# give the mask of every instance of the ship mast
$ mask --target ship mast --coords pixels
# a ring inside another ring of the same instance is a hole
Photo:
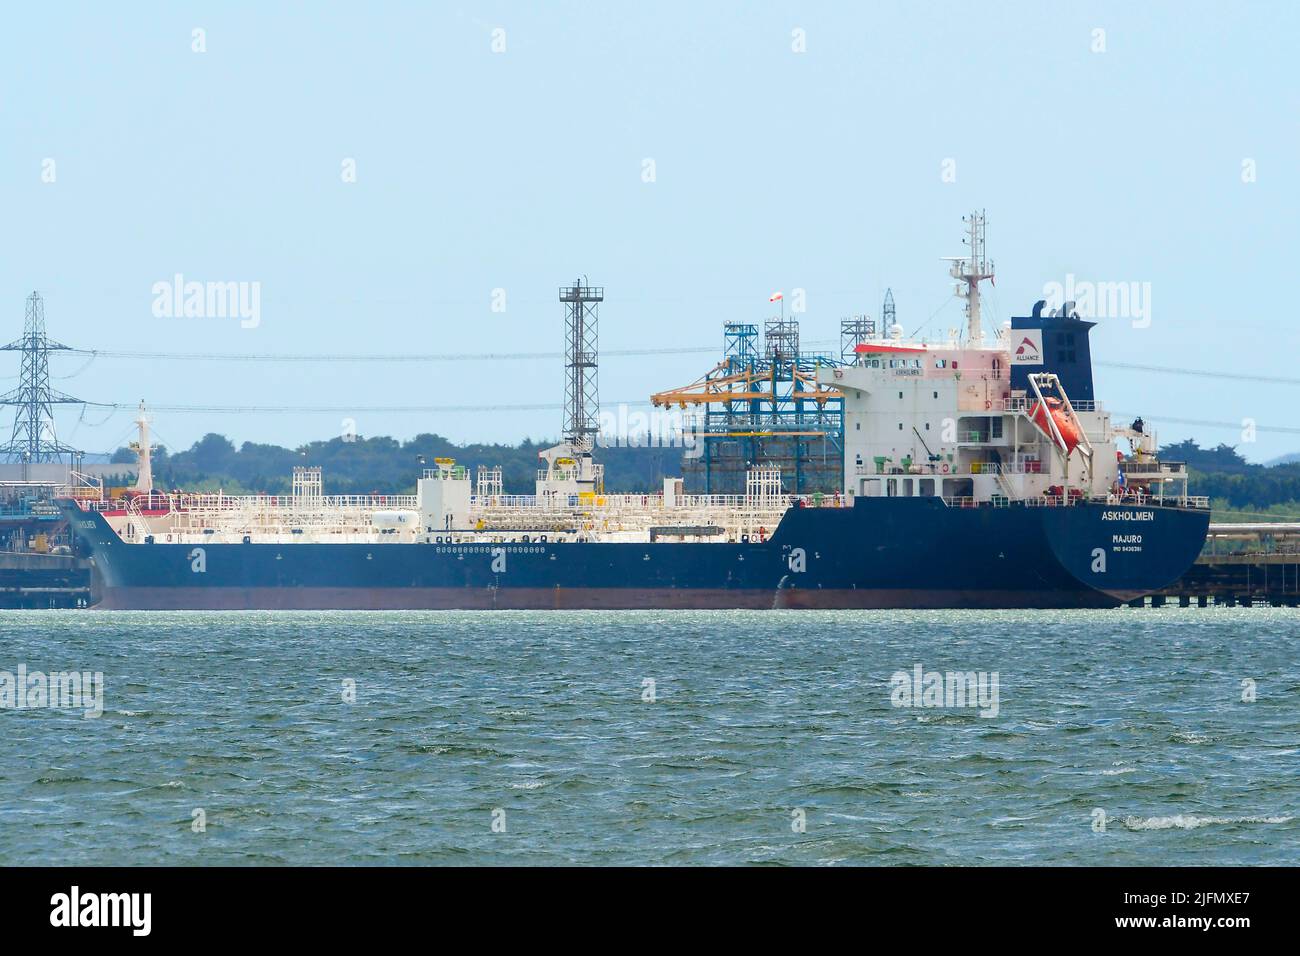
[[[982,341],[983,335],[981,321],[979,282],[985,279],[994,279],[994,265],[985,255],[985,213],[981,211],[962,217],[968,228],[968,234],[962,241],[968,248],[968,256],[951,259],[950,276],[959,280],[954,293],[964,299],[968,325],[967,330],[968,343],[978,346]]]
[[[136,490],[147,495],[152,489],[151,450],[149,425],[150,419],[146,412],[144,401],[141,399],[135,423],[138,427],[138,438],[136,444],[138,475],[136,485]]]

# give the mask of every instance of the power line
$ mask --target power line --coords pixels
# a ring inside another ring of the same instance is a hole
[[[1096,366],[1126,370],[1179,375],[1261,383],[1296,385],[1300,385],[1300,378],[1262,375],[1251,373],[1236,373],[1213,370],[1180,368],[1129,363],[1099,361],[1092,363]]]
[[[172,405],[151,403],[148,410],[173,413],[268,414],[282,413],[295,414],[321,413],[326,414],[437,413],[536,411],[551,411],[561,409],[562,405],[558,403],[538,403],[499,405],[391,406],[284,406],[254,405],[245,406],[223,405]],[[87,405],[118,410],[134,408],[131,404],[86,402]],[[649,402],[627,403],[649,406]]]
[[[346,353],[336,354],[246,353],[175,353],[104,350],[70,349],[69,352],[100,358],[138,359],[151,360],[314,363],[359,363],[382,362],[409,363],[564,359],[564,352],[526,352],[506,353],[364,354]],[[640,357],[657,355],[720,352],[718,346],[700,346],[647,349],[622,349],[604,350],[601,356],[619,356]]]
[[[565,408],[561,403],[523,403],[495,405],[433,405],[347,406],[208,405],[151,404],[150,410],[172,413],[247,414],[335,414],[344,415],[367,414],[448,414],[488,412],[553,411]],[[1238,430],[1244,427],[1242,422],[1217,421],[1166,416],[1146,412],[1141,416],[1150,422]],[[1254,431],[1284,434],[1300,434],[1300,427],[1257,425]],[[84,405],[118,410],[134,409],[135,405],[91,402]],[[631,408],[652,407],[650,401],[640,400],[605,404]],[[1116,418],[1129,418],[1128,413],[1112,412]]]
[[[475,353],[384,353],[368,354],[346,353],[181,353],[69,348],[67,352],[96,358],[168,361],[266,363],[427,363],[449,362],[562,360],[565,356],[564,352],[497,352]],[[1093,361],[1096,367],[1122,370],[1271,384],[1300,385],[1300,378],[1119,362]],[[719,353],[719,347],[712,345],[602,350],[602,356],[644,357],[666,355]],[[829,347],[832,343],[806,343],[816,348]],[[66,378],[74,377],[87,367],[89,362],[76,372]]]
[[[1162,416],[1151,414],[1144,414],[1142,418],[1158,423],[1163,423],[1227,429],[1242,431],[1246,426],[1241,422],[1227,422]],[[1276,426],[1269,426],[1256,424],[1253,431],[1286,434],[1300,434],[1300,427]]]

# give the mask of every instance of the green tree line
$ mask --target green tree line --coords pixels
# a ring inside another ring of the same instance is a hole
[[[1215,513],[1214,520],[1260,516],[1275,519],[1300,518],[1300,461],[1273,465],[1253,464],[1243,459],[1233,446],[1222,444],[1212,448],[1202,448],[1194,441],[1186,440],[1160,448],[1160,458],[1170,461],[1185,461],[1188,467],[1191,493],[1210,497]]]

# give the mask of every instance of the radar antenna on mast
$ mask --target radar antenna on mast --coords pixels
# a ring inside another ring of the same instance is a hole
[[[985,279],[994,280],[994,263],[986,257],[985,240],[986,217],[982,210],[963,217],[963,222],[967,224],[967,235],[962,241],[968,248],[968,255],[961,257],[946,257],[946,261],[951,261],[950,275],[958,281],[955,291],[956,296],[964,299],[967,319],[967,337],[970,344],[979,345],[983,337],[981,321],[979,282]]]

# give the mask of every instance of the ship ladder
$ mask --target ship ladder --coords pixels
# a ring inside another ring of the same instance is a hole
[[[995,473],[997,477],[999,485],[1009,500],[1016,500],[1016,496],[1008,480],[1003,472],[1000,464],[995,466]]]
[[[128,497],[126,500],[126,509],[128,516],[138,521],[146,536],[152,534],[152,530],[149,526],[147,519],[140,510],[135,498]]]

